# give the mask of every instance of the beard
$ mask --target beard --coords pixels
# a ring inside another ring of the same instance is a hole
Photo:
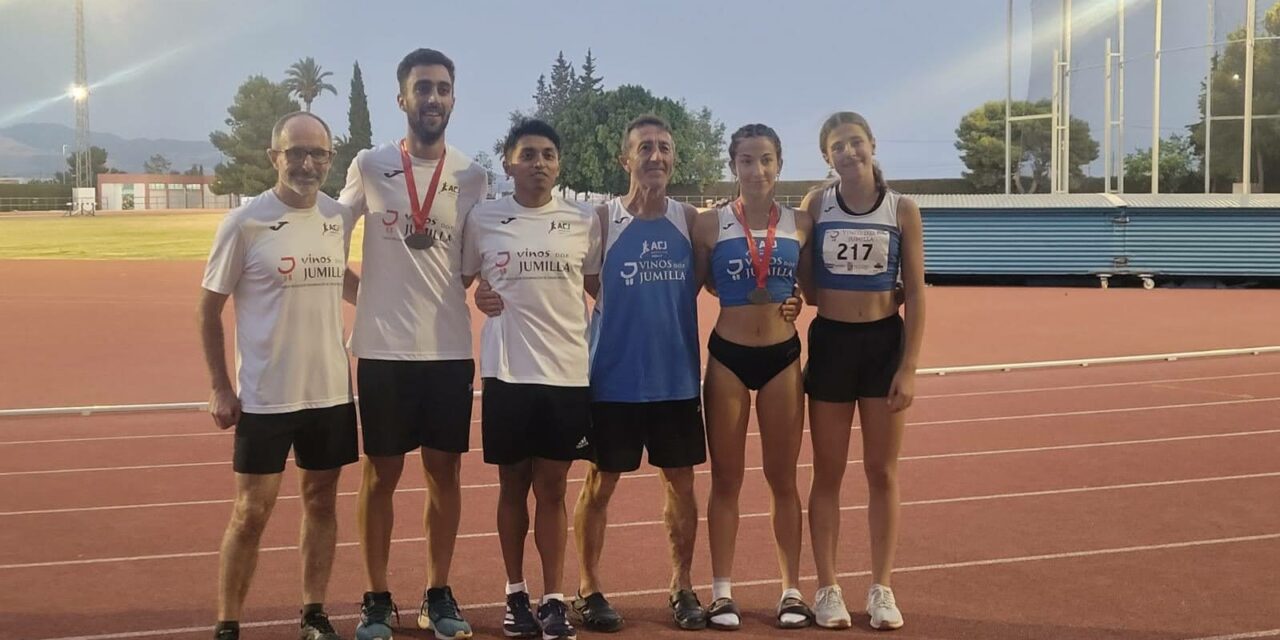
[[[441,111],[440,114],[441,122],[437,127],[433,127],[427,124],[424,120],[425,113],[420,113],[418,117],[409,120],[409,125],[415,136],[421,142],[429,145],[438,142],[444,134],[449,121],[450,113]]]

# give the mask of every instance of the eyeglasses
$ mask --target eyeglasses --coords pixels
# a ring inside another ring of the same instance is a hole
[[[290,164],[302,164],[309,157],[313,163],[319,165],[331,162],[335,154],[333,150],[318,148],[292,147],[284,150],[276,149],[271,149],[271,151],[278,154],[283,153]]]

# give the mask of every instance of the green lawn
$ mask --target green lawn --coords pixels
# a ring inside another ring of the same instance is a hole
[[[0,259],[69,259],[102,260],[131,259],[203,260],[207,257],[215,230],[222,217],[222,212],[140,215],[103,214],[93,217],[0,217]],[[358,225],[353,236],[351,261],[359,261],[363,225]]]

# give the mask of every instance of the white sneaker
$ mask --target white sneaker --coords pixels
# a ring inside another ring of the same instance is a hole
[[[837,585],[819,588],[816,593],[814,611],[816,624],[821,627],[831,629],[845,629],[851,627],[852,622],[850,614],[843,600],[841,588]]]
[[[893,592],[890,588],[879,584],[873,584],[868,593],[866,609],[870,619],[871,628],[883,630],[899,629],[903,624],[903,619],[900,611],[897,606]]]

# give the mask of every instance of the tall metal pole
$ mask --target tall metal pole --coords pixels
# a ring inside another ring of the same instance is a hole
[[[89,132],[87,72],[85,58],[84,27],[84,9],[83,0],[76,0],[75,6],[76,18],[76,53],[75,84],[73,90],[73,97],[75,104],[76,130],[76,187],[86,187],[92,184],[90,173],[92,169]]]
[[[1006,89],[1005,112],[1004,179],[1004,194],[1011,194],[1011,124],[1012,80],[1013,0],[1007,1],[1006,55]]]
[[[1212,89],[1214,65],[1214,57],[1216,52],[1215,41],[1215,0],[1207,0],[1208,13],[1207,20],[1207,37],[1206,46],[1208,61],[1205,84],[1204,127],[1204,154],[1202,163],[1204,191],[1207,194],[1211,192],[1211,154],[1212,100],[1213,96]]]
[[[1252,165],[1253,95],[1254,65],[1256,21],[1256,0],[1246,0],[1246,33],[1245,84],[1242,157],[1243,192],[1246,196],[1251,193],[1252,181]]]
[[[1117,98],[1117,147],[1120,160],[1117,179],[1117,189],[1119,193],[1125,193],[1125,168],[1123,160],[1125,155],[1124,135],[1125,107],[1124,91],[1125,83],[1125,0],[1117,0],[1118,24],[1118,33]]]
[[[1104,76],[1104,130],[1103,134],[1104,162],[1104,193],[1111,193],[1113,160],[1112,136],[1112,40],[1109,36],[1105,41]]]
[[[1060,173],[1059,169],[1060,155],[1060,113],[1061,69],[1061,52],[1058,48],[1053,51],[1053,72],[1051,114],[1051,156],[1050,177],[1051,181],[1050,193],[1059,193],[1059,181]]]
[[[1062,93],[1063,97],[1063,105],[1061,118],[1063,137],[1061,145],[1062,160],[1059,165],[1062,175],[1059,182],[1063,193],[1070,193],[1070,181],[1072,165],[1070,158],[1070,100],[1072,52],[1072,0],[1063,0],[1063,12],[1064,70]]]
[[[1151,193],[1159,194],[1160,116],[1161,63],[1163,0],[1155,0],[1154,71],[1153,105],[1152,128],[1151,167]]]

